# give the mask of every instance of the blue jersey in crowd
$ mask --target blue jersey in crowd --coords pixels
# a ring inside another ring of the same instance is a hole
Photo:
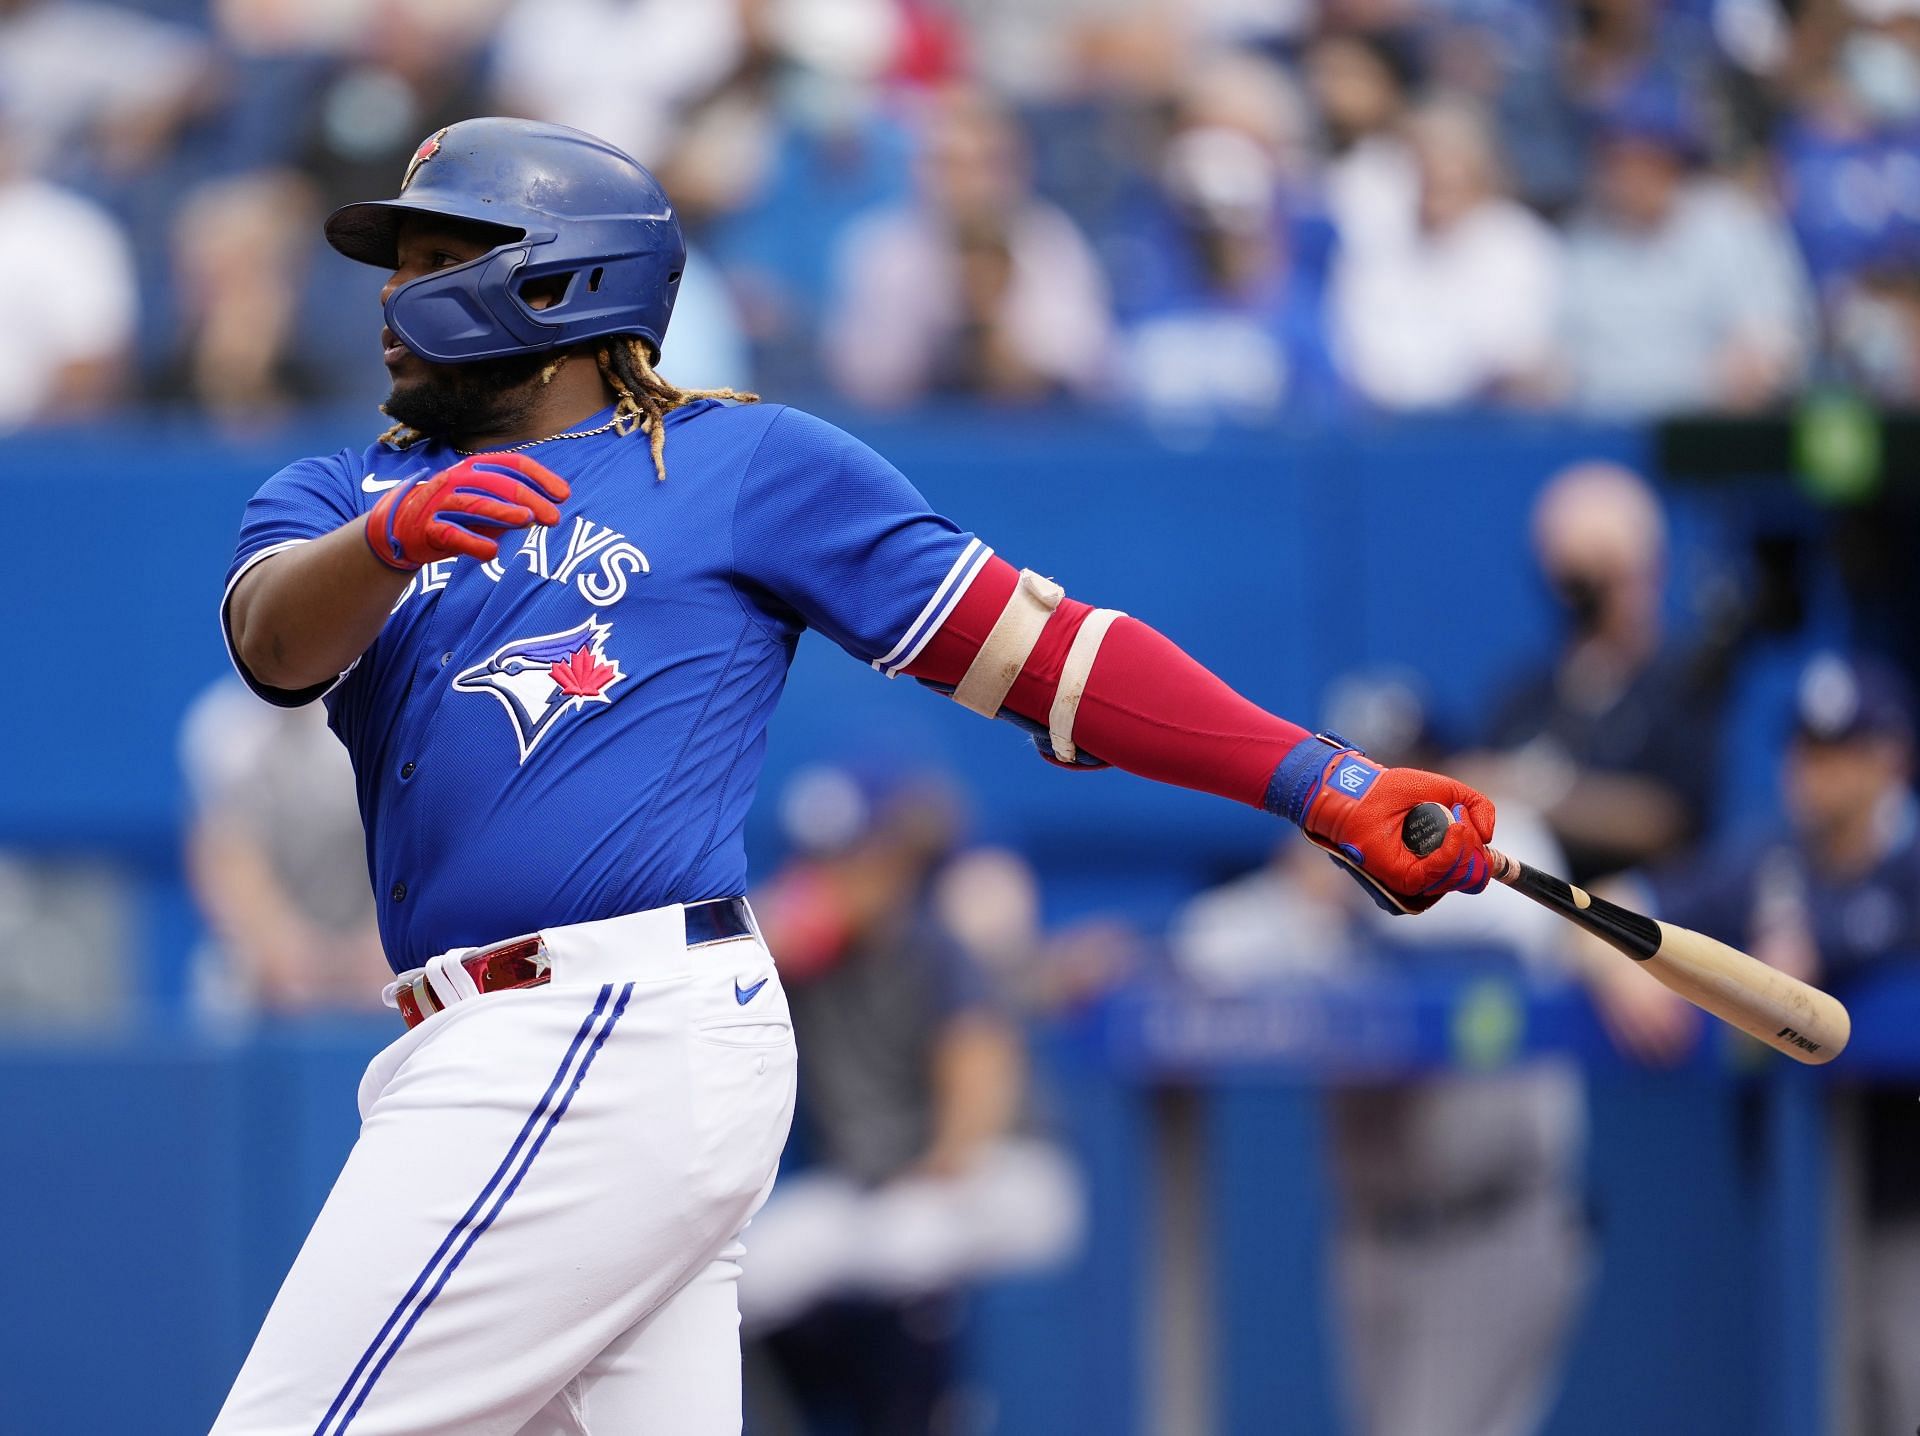
[[[1694,862],[1650,874],[1658,917],[1746,948],[1762,936],[1758,915],[1769,902],[1794,901],[1822,960],[1822,984],[1844,994],[1848,981],[1877,971],[1890,961],[1911,961],[1920,955],[1920,804],[1903,797],[1891,820],[1881,855],[1869,870],[1843,879],[1827,874],[1795,837],[1743,844],[1710,854]]]
[[[667,416],[667,480],[657,480],[645,436],[604,435],[538,444],[528,452],[572,485],[559,525],[505,536],[497,561],[447,560],[419,570],[373,645],[325,695],[332,724],[353,758],[385,953],[398,971],[454,946],[479,945],[554,926],[743,892],[746,875],[742,830],[763,758],[766,728],[802,628],[811,626],[889,674],[907,665],[939,625],[990,550],[937,514],[896,470],[856,439],[796,409],[700,401]],[[438,442],[298,461],[270,479],[248,504],[226,592],[253,562],[362,516],[394,482],[456,463],[458,455]],[[283,704],[319,696],[278,693],[253,686]],[[576,427],[606,423],[610,409]]]

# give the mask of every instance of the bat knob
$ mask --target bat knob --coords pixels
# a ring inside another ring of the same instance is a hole
[[[1453,819],[1451,811],[1439,802],[1424,802],[1411,809],[1403,820],[1402,837],[1404,846],[1417,857],[1426,857],[1439,847]]]

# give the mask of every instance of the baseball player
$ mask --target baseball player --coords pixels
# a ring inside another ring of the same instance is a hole
[[[933,512],[901,475],[849,435],[794,409],[672,387],[656,370],[683,262],[683,238],[669,200],[645,169],[605,142],[559,126],[488,117],[436,132],[414,154],[395,200],[346,205],[325,224],[336,249],[392,273],[382,293],[392,427],[366,450],[298,461],[268,480],[247,506],[221,609],[233,660],[257,693],[289,706],[321,698],[353,761],[394,1004],[409,1030],[372,1062],[359,1091],[362,1131],[214,1425],[220,1436],[659,1432],[682,1436],[738,1431],[737,1237],[769,1189],[791,1116],[795,1058],[786,999],[746,905],[742,837],[771,715],[800,631],[811,625],[884,674],[916,677],[974,711],[1024,724],[1053,764],[1119,768],[1258,805],[1297,824],[1396,911],[1422,911],[1446,892],[1484,887],[1494,807],[1464,784],[1418,770],[1381,767],[1333,736],[1312,734],[1245,701],[1144,623],[1079,601]],[[1401,817],[1422,800],[1445,803],[1457,816],[1438,851],[1416,860],[1400,842]]]

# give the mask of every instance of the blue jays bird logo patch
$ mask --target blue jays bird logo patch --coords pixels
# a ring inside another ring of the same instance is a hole
[[[494,652],[488,659],[456,674],[452,686],[457,692],[489,694],[501,703],[513,724],[519,748],[519,762],[523,764],[538,743],[569,713],[578,713],[591,703],[610,704],[609,691],[626,677],[618,661],[604,651],[613,624],[592,618],[564,632],[511,641]]]
[[[440,150],[443,136],[448,132],[443,128],[427,139],[416,149],[408,164],[400,187],[402,194],[410,186],[422,165],[433,158]]]

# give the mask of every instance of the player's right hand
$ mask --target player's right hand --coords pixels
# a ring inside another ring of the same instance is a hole
[[[1411,768],[1381,766],[1335,735],[1322,733],[1300,743],[1279,765],[1269,792],[1269,807],[1299,825],[1308,838],[1345,866],[1383,910],[1401,914],[1427,911],[1447,892],[1479,893],[1487,886],[1492,869],[1486,846],[1494,835],[1495,805],[1478,791],[1449,777]],[[1408,851],[1401,832],[1410,810],[1429,801],[1449,810],[1454,819],[1433,851],[1421,856]]]
[[[550,526],[559,522],[558,502],[568,497],[571,488],[563,478],[523,454],[482,452],[440,471],[405,482],[386,493],[367,515],[365,533],[371,550],[383,564],[406,573],[427,563],[462,556],[487,561],[497,556],[500,535],[535,524]]]

